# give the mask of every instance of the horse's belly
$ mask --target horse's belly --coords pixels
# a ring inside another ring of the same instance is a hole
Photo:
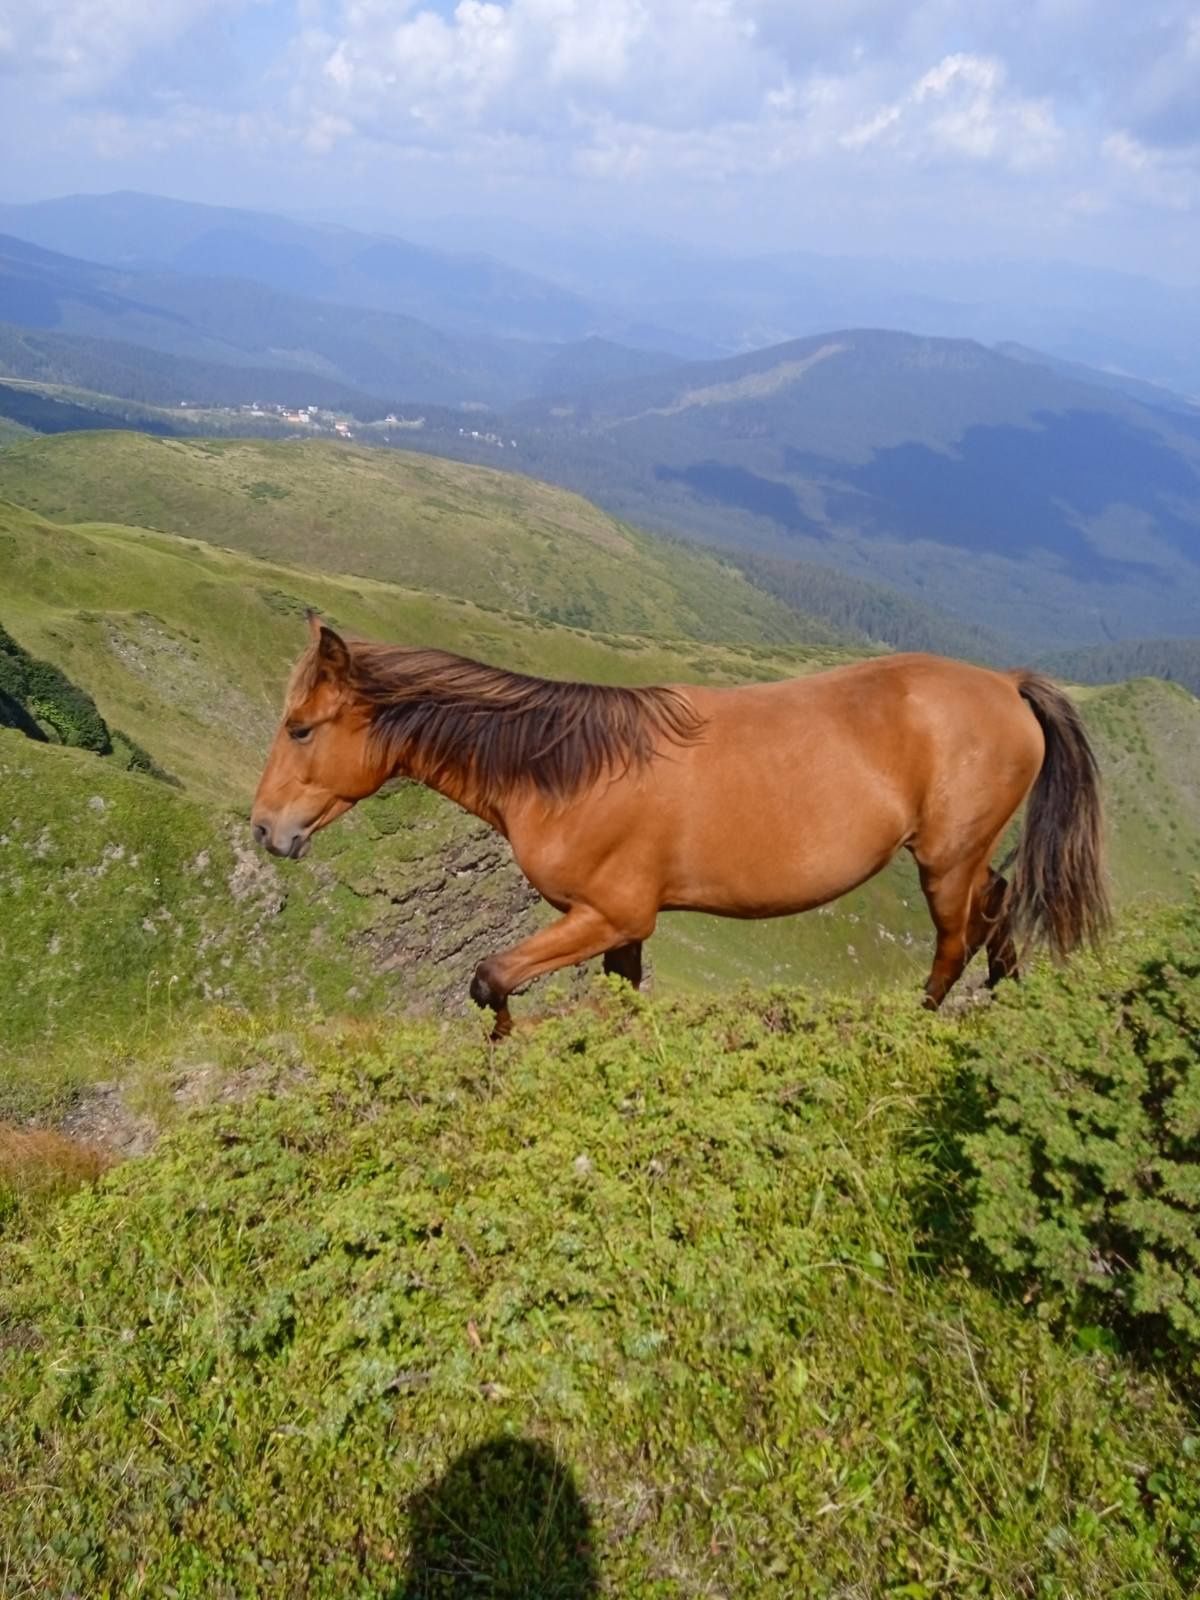
[[[737,822],[726,811],[709,819],[707,825],[685,827],[677,844],[662,908],[687,909],[745,918],[764,918],[806,911],[838,898],[881,870],[905,842],[912,825],[903,808],[895,804],[860,804],[824,812],[819,819],[793,804],[782,816],[766,805],[743,809]]]

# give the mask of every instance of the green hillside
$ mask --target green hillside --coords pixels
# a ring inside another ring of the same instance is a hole
[[[1104,950],[934,1017],[917,1008],[932,932],[908,862],[811,916],[755,924],[666,915],[650,945],[652,993],[572,973],[544,981],[518,1002],[516,1035],[497,1048],[465,994],[474,964],[546,916],[492,831],[416,784],[397,783],[321,834],[303,862],[280,862],[251,846],[246,811],[310,604],[351,632],[458,650],[519,669],[606,682],[734,682],[811,672],[845,657],[827,634],[706,555],[651,542],[571,496],[512,477],[387,452],[96,435],[19,443],[0,454],[0,520],[0,1044],[0,1594],[26,1596],[427,1600],[1014,1600],[1189,1600],[1200,1582],[1195,1375],[1195,1034],[1200,922],[1187,886],[1200,867],[1200,699],[1156,678],[1077,690],[1105,781],[1120,929]],[[121,769],[115,731],[174,781]]]
[[[961,1131],[978,1125],[977,1087],[1017,1024],[1071,1034],[1073,988],[1050,975],[992,1010],[932,1019],[903,999],[818,1001],[784,991],[674,1007],[615,993],[493,1051],[476,1023],[312,1026],[287,1017],[213,1018],[202,1034],[155,1038],[147,1048],[186,1111],[157,1149],[55,1207],[6,1191],[0,1162],[0,1570],[12,1595],[306,1596],[316,1600],[580,1600],[723,1596],[731,1600],[992,1600],[1194,1596],[1200,1572],[1196,1410],[1157,1352],[1082,1319],[1070,1301],[987,1270],[971,1244],[970,1190],[956,1175]],[[1089,979],[1115,997],[1196,954],[1195,912],[1132,935]],[[1158,1017],[1155,1060],[1188,1048],[1184,1033]]]
[[[608,681],[654,681],[672,677],[722,682],[801,671],[840,658],[829,648],[780,642],[772,649],[737,642],[701,645],[685,637],[593,634],[559,623],[392,584],[262,561],[194,539],[116,525],[64,526],[0,501],[0,620],[29,651],[54,663],[95,696],[108,723],[128,732],[199,794],[246,804],[278,713],[285,672],[303,644],[304,607],[312,605],[348,629],[367,636],[448,647],[530,671]],[[595,529],[559,535],[564,549],[556,566],[544,566],[542,589],[567,588],[573,566],[586,575],[589,556],[598,583],[610,583],[613,611],[644,620],[657,577],[665,615],[671,616],[670,565],[640,567],[638,543],[598,519]],[[700,562],[692,591],[715,629],[721,623],[723,595],[747,599],[748,615],[731,614],[730,629],[749,628],[758,596],[716,563]],[[242,511],[253,521],[255,498],[229,490],[230,536]],[[537,536],[522,553],[533,582]],[[694,614],[680,598],[674,611],[681,624]],[[511,541],[523,537],[512,511]],[[782,624],[796,621],[780,609]]]
[[[277,560],[396,583],[595,630],[729,641],[833,643],[834,629],[803,617],[752,586],[739,572],[709,555],[642,535],[573,495],[526,478],[419,455],[318,442],[163,440],[132,432],[99,432],[38,439],[0,451],[0,497],[64,522],[109,522],[163,530]]]
[[[534,897],[514,870],[501,840],[422,789],[406,785],[363,808],[323,840],[319,858],[284,867],[253,847],[243,815],[197,801],[151,778],[126,773],[97,755],[35,743],[17,732],[0,730],[0,960],[6,978],[0,997],[0,1119],[57,1109],[94,1080],[118,1077],[123,1102],[170,1092],[140,1079],[129,1057],[171,1022],[226,1007],[318,1014],[377,1013],[391,1005],[461,1012],[470,966],[531,921]]]

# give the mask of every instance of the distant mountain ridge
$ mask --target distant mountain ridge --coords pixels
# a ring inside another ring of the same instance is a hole
[[[1060,361],[1120,373],[1200,399],[1200,288],[1062,261],[898,259],[803,252],[738,253],[734,240],[722,251],[574,225],[559,232],[512,217],[352,219],[352,225],[125,191],[0,205],[0,232],[116,267],[252,279],[289,294],[365,309],[404,313],[454,333],[568,342],[594,336],[687,359],[704,359],[779,344],[838,326],[902,328],[928,336],[1018,343]]]
[[[720,361],[700,363],[515,408],[511,416],[525,470],[569,484],[619,514],[660,530],[687,533],[763,554],[813,560],[900,588],[976,624],[1025,638],[1039,647],[1195,630],[1200,612],[1200,414],[1148,405],[1132,395],[964,340],[938,339],[880,330],[850,328]]]
[[[75,388],[147,405],[177,408],[182,404],[215,406],[247,404],[256,401],[297,406],[310,403],[367,418],[377,416],[387,408],[384,400],[319,373],[272,366],[253,367],[186,357],[119,340],[26,327],[0,321],[0,378]]]
[[[76,195],[30,204],[0,204],[0,230],[53,251],[126,270],[253,280],[288,295],[414,317],[460,335],[569,343],[598,336],[637,346],[672,347],[669,329],[639,328],[624,315],[535,274],[505,264],[477,250],[466,252],[434,249],[382,231],[362,231],[239,208],[205,205],[128,191],[99,195]],[[677,346],[680,357],[692,353],[690,340]]]
[[[603,230],[534,228],[517,219],[493,216],[433,220],[408,227],[427,242],[450,248],[486,248],[524,269],[547,274],[584,297],[602,295],[642,320],[706,342],[709,348],[692,352],[699,358],[780,344],[836,327],[886,327],[934,337],[972,339],[990,346],[1011,340],[1062,361],[1123,373],[1200,399],[1200,284],[1176,262],[1163,265],[1176,282],[1061,260],[922,258],[818,253],[807,249],[757,253],[734,239],[708,249],[676,240]]]
[[[248,278],[196,276],[174,271],[116,268],[51,251],[12,236],[0,236],[0,321],[58,335],[110,339],[175,357],[234,368],[273,368],[327,380],[378,399],[381,411],[404,401],[505,406],[543,391],[545,373],[557,386],[577,353],[589,383],[602,376],[673,365],[673,360],[586,339],[577,346],[443,332],[412,316],[301,298]]]

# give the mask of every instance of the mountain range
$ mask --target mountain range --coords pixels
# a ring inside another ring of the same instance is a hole
[[[965,618],[1046,648],[1154,634],[1191,634],[1200,615],[1200,412],[1180,401],[1171,410],[1024,355],[1021,359],[968,342],[852,328],[721,361],[695,364],[516,408],[506,420],[518,442],[523,469],[579,489],[611,510],[645,525],[779,557],[798,557],[892,584]]]
[[[722,253],[644,234],[538,228],[505,216],[397,220],[399,230],[444,249],[486,249],[587,297],[620,307],[652,326],[671,329],[676,342],[667,347],[697,356],[737,353],[848,325],[899,328],[932,336],[971,338],[990,345],[1011,340],[1069,361],[1200,395],[1200,289],[1187,262],[1163,262],[1163,277],[1152,278],[1063,260],[973,259],[828,255],[805,250],[752,254],[734,237]],[[680,350],[683,336],[700,342],[705,349]]]
[[[1194,634],[1200,610],[1200,409],[1174,390],[1011,340],[992,348],[974,340],[851,326],[738,354],[688,361],[676,350],[615,341],[619,319],[610,306],[480,255],[454,256],[383,235],[120,194],[0,208],[0,224],[40,236],[0,239],[0,416],[40,433],[94,426],[140,427],[156,433],[286,431],[286,422],[238,411],[250,404],[323,407],[365,422],[408,407],[404,436],[367,430],[362,437],[508,468],[581,491],[611,512],[664,534],[701,539],[730,551],[758,585],[794,604],[805,574],[830,570],[895,589],[988,639],[1034,652]],[[49,248],[86,242],[95,260]],[[441,328],[410,314],[414,308],[441,317]],[[613,300],[632,291],[618,274]]]
[[[109,339],[148,350],[185,361],[238,368],[275,369],[294,375],[298,395],[308,392],[298,380],[338,383],[360,405],[371,395],[376,413],[406,401],[503,406],[561,385],[577,352],[586,380],[672,365],[671,356],[644,356],[633,349],[590,339],[576,345],[444,332],[410,315],[300,296],[249,277],[190,274],[160,267],[115,267],[55,252],[10,235],[0,235],[0,322],[70,338]],[[245,380],[238,394],[250,399],[254,388]],[[602,359],[609,348],[615,353],[612,367]]]
[[[668,329],[636,325],[636,318],[596,297],[580,295],[540,275],[517,269],[476,250],[437,250],[388,233],[300,221],[275,215],[126,192],[104,195],[77,195],[32,204],[0,206],[0,230],[59,254],[80,257],[121,270],[252,280],[289,295],[421,319],[457,334],[567,343],[596,335],[640,346],[665,347],[682,357],[718,350],[720,345],[672,334]]]
[[[900,259],[820,255],[814,252],[749,255],[734,240],[722,254],[652,237],[576,228],[561,234],[510,217],[424,219],[406,214],[384,229],[377,214],[356,227],[339,220],[289,217],[124,191],[0,206],[0,230],[60,253],[115,267],[253,280],[290,295],[418,318],[450,333],[565,343],[595,337],[687,360],[739,354],[839,327],[887,327],[932,336],[1024,345],[1062,361],[1200,396],[1200,291],[1192,280],[1174,283],[1062,261]]]

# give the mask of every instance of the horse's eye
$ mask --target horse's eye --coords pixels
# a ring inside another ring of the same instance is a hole
[[[293,726],[288,729],[289,737],[294,741],[300,743],[307,742],[311,737],[313,730],[312,726]]]

